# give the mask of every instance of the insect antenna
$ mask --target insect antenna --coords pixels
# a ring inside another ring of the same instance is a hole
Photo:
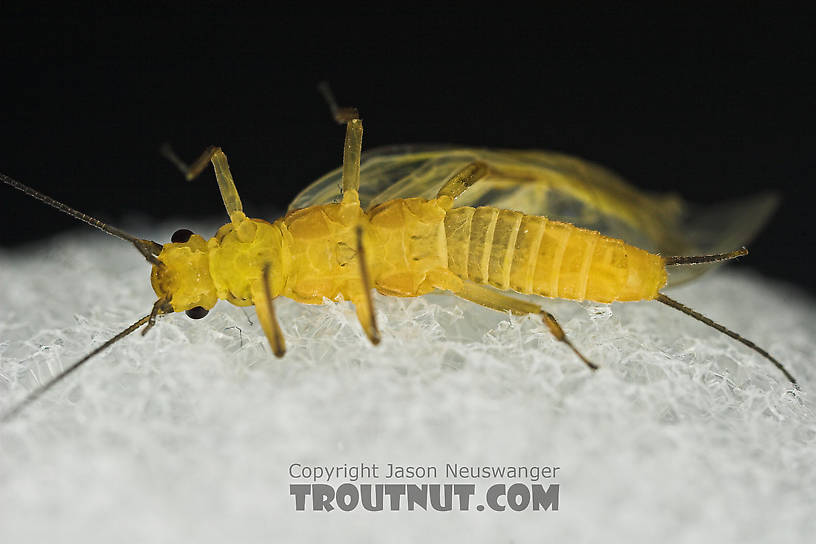
[[[155,324],[156,319],[159,315],[173,312],[170,302],[170,297],[162,298],[156,301],[153,306],[150,314],[148,315],[147,324],[141,333],[143,337]]]
[[[744,247],[740,248],[740,249],[726,253],[713,254],[709,255],[691,256],[680,256],[664,257],[665,263],[667,266],[676,265],[691,265],[724,261],[747,255],[749,251]]]
[[[667,305],[723,333],[755,351],[773,363],[787,378],[798,389],[797,383],[795,379],[783,365],[766,351],[747,339],[708,318],[677,301],[672,299],[661,293],[659,293],[655,300]]]
[[[39,398],[46,392],[64,379],[90,359],[113,344],[130,334],[149,321],[151,316],[148,315],[143,317],[106,342],[89,353],[81,359],[70,365],[57,375],[50,381],[44,384],[32,391],[19,403],[0,417],[0,423],[6,423],[14,417],[27,406]]]
[[[162,251],[162,245],[152,241],[137,238],[119,229],[81,212],[38,191],[12,178],[0,173],[0,178],[3,182],[20,191],[72,217],[99,229],[108,234],[133,243],[137,249],[150,263],[161,267],[164,264],[155,257]]]

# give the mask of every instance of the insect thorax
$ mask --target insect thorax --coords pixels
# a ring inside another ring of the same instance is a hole
[[[320,303],[325,298],[333,299],[339,295],[346,299],[356,300],[362,296],[356,229],[362,227],[368,270],[373,286],[383,293],[400,296],[415,296],[430,292],[434,287],[427,281],[430,276],[448,275],[445,249],[444,212],[435,202],[422,199],[400,199],[384,203],[364,213],[358,206],[340,203],[315,206],[291,212],[283,220],[291,254],[290,267],[287,278],[286,296],[305,303]],[[441,280],[435,277],[434,285],[442,285]]]
[[[263,270],[266,265],[270,265],[270,290],[273,297],[283,292],[289,258],[287,246],[284,242],[280,222],[270,223],[260,219],[245,219],[237,225],[229,223],[221,227],[213,238],[208,241],[209,257],[209,273],[217,296],[239,306],[253,305],[251,292],[253,284],[262,280]]]

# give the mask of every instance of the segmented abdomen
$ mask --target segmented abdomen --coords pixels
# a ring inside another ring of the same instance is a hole
[[[604,302],[653,299],[666,282],[665,263],[661,257],[596,232],[541,217],[525,215],[519,212],[489,207],[472,208],[464,207],[448,210],[445,220],[449,268],[461,278],[523,293],[577,300],[589,300]]]

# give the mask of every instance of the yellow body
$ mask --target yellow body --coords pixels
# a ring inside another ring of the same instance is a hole
[[[167,148],[164,153],[191,180],[211,161],[229,220],[209,241],[182,228],[165,244],[134,237],[1,174],[1,181],[69,215],[131,243],[152,265],[151,284],[159,297],[148,314],[35,391],[5,417],[9,417],[98,352],[143,326],[143,335],[161,314],[183,311],[198,320],[222,298],[238,306],[256,305],[259,321],[276,357],[286,352],[284,335],[275,315],[273,299],[281,295],[302,303],[317,304],[342,297],[353,302],[365,334],[374,345],[380,341],[370,289],[386,295],[414,297],[439,289],[485,307],[514,314],[539,316],[555,339],[567,345],[592,371],[598,368],[573,345],[553,315],[536,304],[503,294],[499,291],[599,302],[658,300],[722,332],[767,358],[795,385],[795,379],[776,359],[752,342],[659,292],[668,282],[666,265],[716,263],[746,254],[745,249],[724,253],[709,245],[713,253],[684,257],[697,243],[700,234],[716,229],[718,244],[737,248],[757,230],[775,207],[776,198],[765,196],[694,218],[682,229],[681,207],[676,199],[654,198],[637,192],[614,174],[591,163],[555,153],[449,149],[443,150],[385,149],[362,162],[362,122],[353,108],[338,108],[329,92],[323,89],[336,120],[347,123],[342,167],[309,185],[294,201],[288,214],[272,223],[246,217],[223,150],[211,146],[189,167]],[[662,258],[659,253],[671,252],[679,256]]]
[[[219,298],[240,306],[253,304],[253,288],[260,281],[264,264],[271,263],[271,294],[313,304],[339,297],[354,301],[363,296],[354,230],[362,226],[370,276],[374,287],[382,294],[407,297],[423,295],[439,288],[457,292],[466,280],[520,293],[579,300],[605,302],[653,299],[667,282],[664,259],[613,238],[566,223],[490,207],[448,209],[436,199],[407,198],[388,201],[363,212],[358,204],[340,203],[321,205],[294,211],[271,224],[261,220],[242,218],[236,223],[227,223],[208,241],[194,234],[186,243],[166,244],[158,258],[166,267],[154,267],[152,283],[159,297],[170,295],[175,312],[199,306],[209,310]]]
[[[187,231],[175,238],[184,242],[164,244],[132,240],[153,265],[152,284],[159,297],[148,319],[150,327],[157,314],[185,310],[193,318],[202,317],[221,298],[237,305],[256,305],[259,321],[276,356],[285,354],[285,339],[274,312],[274,299],[281,295],[302,303],[317,304],[342,297],[354,303],[362,329],[373,344],[381,342],[370,289],[386,295],[411,297],[446,289],[461,298],[489,308],[518,315],[539,315],[554,337],[568,346],[591,370],[599,368],[574,347],[553,315],[535,304],[501,293],[512,290],[518,293],[599,302],[659,300],[740,341],[772,361],[795,384],[793,377],[770,355],[742,337],[660,293],[668,282],[667,265],[713,263],[746,254],[744,250],[687,257],[660,257],[660,248],[686,246],[676,227],[680,213],[673,200],[654,199],[640,195],[615,176],[594,165],[564,156],[542,153],[464,153],[473,160],[461,165],[462,151],[393,153],[368,162],[369,170],[363,177],[361,151],[362,123],[354,110],[339,110],[334,103],[332,110],[347,126],[340,182],[341,201],[328,203],[325,199],[339,188],[333,173],[309,185],[294,201],[303,205],[272,223],[246,218],[223,151],[211,146],[192,166],[179,165],[190,179],[211,161],[230,221],[208,241]],[[484,206],[453,205],[459,196],[480,192],[490,201]],[[640,232],[659,249],[650,252],[623,241]],[[744,207],[760,219],[774,206],[763,198]],[[745,229],[724,229],[724,240],[745,235]],[[415,189],[436,190],[436,196],[409,195]],[[534,211],[523,212],[525,200],[531,200]],[[564,217],[578,217],[583,226],[577,226]],[[620,237],[602,235],[599,231],[623,233]],[[588,223],[599,223],[598,230],[586,228]]]

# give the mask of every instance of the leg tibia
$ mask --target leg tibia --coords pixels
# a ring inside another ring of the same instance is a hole
[[[256,282],[252,287],[252,295],[258,317],[265,334],[274,354],[278,357],[282,357],[285,353],[286,349],[284,337],[274,311],[273,300],[271,296],[270,277],[270,266],[268,263],[264,268],[261,281]]]
[[[189,167],[175,154],[170,146],[166,144],[161,149],[162,154],[175,165],[185,176],[188,181],[195,179],[206,167],[208,163],[212,162],[220,192],[228,214],[232,222],[238,224],[246,218],[242,211],[242,204],[229,168],[227,157],[219,147],[209,146]]]
[[[354,119],[348,122],[344,146],[343,168],[342,181],[344,203],[359,203],[358,191],[360,182],[360,168],[363,128],[361,119]]]
[[[335,120],[339,123],[347,123],[344,147],[342,181],[343,203],[355,203],[359,205],[359,198],[358,194],[359,184],[362,137],[363,133],[362,121],[356,108],[350,107],[339,108],[329,86],[326,82],[322,82],[317,86],[327,103]]]
[[[510,297],[486,287],[470,282],[464,282],[461,290],[454,292],[457,296],[483,306],[503,312],[509,311],[515,315],[540,315],[554,337],[565,344],[592,370],[596,370],[598,367],[581,354],[571,343],[554,317],[536,304]]]
[[[445,208],[449,208],[453,205],[453,201],[471,186],[486,175],[488,171],[488,167],[486,163],[477,161],[467,165],[461,170],[452,176],[438,192],[437,197],[441,205]]]
[[[367,336],[374,345],[380,344],[380,334],[377,327],[375,316],[371,291],[373,286],[369,274],[363,242],[363,231],[361,226],[356,227],[357,249],[357,257],[360,269],[361,286],[361,290],[360,294],[352,299],[357,311],[358,318]]]

